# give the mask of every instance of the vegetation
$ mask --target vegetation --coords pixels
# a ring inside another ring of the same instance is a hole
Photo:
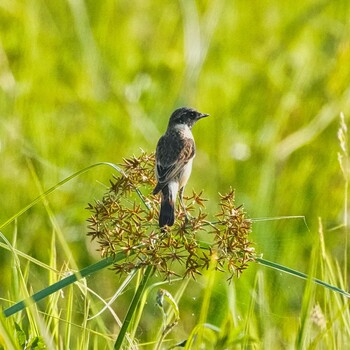
[[[139,303],[125,333],[124,346],[131,349],[171,348],[178,344],[189,349],[204,344],[206,349],[340,349],[350,345],[350,319],[346,296],[314,283],[313,277],[346,291],[348,287],[348,192],[349,164],[347,119],[350,114],[350,41],[349,4],[345,1],[248,1],[171,1],[36,1],[3,0],[0,4],[0,152],[3,169],[0,175],[2,202],[0,213],[0,305],[3,310],[84,268],[100,262],[99,243],[89,237],[87,204],[102,199],[119,174],[116,166],[126,158],[152,153],[173,109],[181,105],[192,106],[212,116],[193,129],[198,149],[191,178],[185,192],[188,198],[203,191],[205,209],[195,202],[193,209],[213,218],[219,207],[220,195],[235,189],[235,206],[244,204],[245,214],[253,223],[249,239],[254,245],[257,261],[250,263],[242,275],[228,283],[229,273],[220,273],[212,263],[193,279],[172,277],[171,284],[161,273],[149,274],[140,269],[123,274],[104,268],[8,317],[0,315],[0,345],[5,349],[113,349],[135,294],[140,291]],[[306,281],[260,264],[264,259],[309,275]],[[151,188],[143,187],[142,194],[153,201],[159,200],[150,196]],[[135,193],[128,200],[141,202]]]

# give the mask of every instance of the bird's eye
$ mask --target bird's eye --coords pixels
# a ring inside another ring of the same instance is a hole
[[[195,117],[195,113],[193,112],[191,112],[191,117]]]

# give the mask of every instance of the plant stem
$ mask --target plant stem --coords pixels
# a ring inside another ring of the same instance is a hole
[[[114,347],[115,350],[119,350],[120,349],[122,345],[128,328],[132,318],[135,313],[136,309],[137,306],[141,298],[146,285],[149,278],[152,272],[153,268],[153,267],[149,265],[146,269],[141,281],[130,305],[119,333],[116,341]]]

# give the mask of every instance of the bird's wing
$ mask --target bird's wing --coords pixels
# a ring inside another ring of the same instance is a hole
[[[193,139],[189,138],[182,139],[174,144],[170,148],[166,138],[162,137],[159,141],[157,148],[156,155],[156,173],[158,181],[157,189],[160,190],[178,175],[182,170],[185,165],[194,157],[195,153],[195,144]]]

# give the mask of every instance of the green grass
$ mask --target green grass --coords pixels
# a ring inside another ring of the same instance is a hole
[[[264,259],[304,273],[348,291],[348,139],[342,142],[337,139],[342,111],[347,122],[350,114],[349,81],[350,42],[349,5],[347,1],[238,1],[99,1],[34,1],[2,0],[0,6],[0,186],[1,191],[0,230],[8,242],[1,238],[0,306],[4,309],[75,272],[99,261],[98,245],[87,238],[87,204],[102,196],[114,171],[110,166],[96,166],[60,185],[29,208],[35,198],[73,174],[99,162],[120,163],[124,157],[140,153],[139,148],[152,152],[173,108],[182,105],[191,105],[212,116],[193,128],[198,150],[187,192],[204,190],[208,214],[213,215],[217,211],[218,193],[226,193],[230,186],[236,189],[236,201],[243,204],[250,218],[281,218],[287,216],[300,218],[254,221],[251,238]],[[228,286],[224,275],[209,271],[195,281],[178,281],[161,286],[172,294],[179,308],[180,320],[167,336],[164,349],[194,336],[207,342],[207,348],[261,349],[339,349],[350,345],[349,317],[346,298],[324,287],[257,264],[252,265]],[[50,349],[112,349],[136,287],[134,279],[106,312],[91,320],[113,295],[123,282],[112,270],[104,269],[11,317],[0,319],[0,342],[6,348],[20,348],[23,340],[44,342]],[[155,348],[163,328],[163,315],[156,305],[157,288],[151,286],[161,281],[160,276],[152,276],[148,285],[150,289],[140,319],[134,320],[129,334],[141,349]],[[342,154],[342,169],[339,164],[338,153]]]

